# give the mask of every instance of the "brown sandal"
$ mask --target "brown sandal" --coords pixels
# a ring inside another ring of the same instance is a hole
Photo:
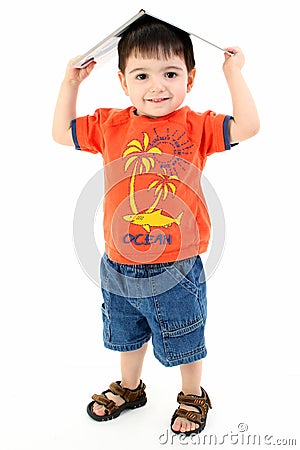
[[[174,433],[187,435],[199,433],[205,428],[206,420],[209,408],[212,408],[210,399],[203,387],[202,390],[201,396],[193,395],[184,395],[182,391],[178,394],[177,401],[182,405],[175,412],[172,417],[171,422],[171,428]],[[187,432],[174,431],[172,426],[175,421],[177,417],[184,418],[199,425],[199,427],[194,430],[191,430]],[[194,411],[190,411],[183,408],[184,405],[189,405],[193,406],[197,408],[199,412]]]
[[[127,409],[132,409],[144,406],[146,404],[147,400],[145,392],[146,385],[140,379],[140,384],[136,389],[132,390],[127,388],[123,388],[120,381],[115,382],[111,383],[108,390],[104,391],[99,395],[96,394],[92,396],[94,401],[90,403],[87,407],[87,412],[91,418],[97,421],[105,421],[113,419],[119,416],[121,412]],[[109,399],[105,394],[109,392],[121,396],[125,401],[125,403],[119,406],[112,400]],[[95,402],[101,405],[105,406],[105,416],[100,416],[96,415],[93,411],[93,406]]]

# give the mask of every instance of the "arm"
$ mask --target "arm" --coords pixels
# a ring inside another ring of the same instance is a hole
[[[230,142],[239,142],[247,139],[258,133],[260,125],[258,115],[255,104],[249,89],[242,75],[241,70],[245,61],[243,53],[239,47],[226,48],[226,50],[232,52],[234,56],[225,55],[225,61],[223,65],[223,69],[231,95],[233,108],[233,120],[230,121],[229,128]]]
[[[53,138],[56,142],[65,145],[74,146],[70,126],[71,120],[76,119],[76,105],[78,92],[80,84],[91,72],[96,63],[92,62],[86,67],[82,69],[79,69],[72,67],[72,59],[68,65],[59,93],[54,115],[52,132]]]

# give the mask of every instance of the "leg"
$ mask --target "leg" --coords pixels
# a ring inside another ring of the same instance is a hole
[[[182,381],[182,392],[186,395],[190,394],[197,395],[201,395],[201,387],[200,387],[202,371],[202,360],[200,360],[189,364],[185,364],[180,366]],[[178,431],[182,432],[193,431],[200,426],[184,418],[177,417],[172,427],[174,431]],[[193,411],[197,411],[197,409],[193,407],[188,405],[184,405],[184,409]]]
[[[182,379],[182,392],[186,395],[188,394],[201,395],[201,388],[200,388],[202,372],[202,360],[198,360],[198,361],[188,364],[181,365],[180,367]]]
[[[135,389],[139,384],[141,375],[144,358],[149,343],[145,343],[140,349],[134,351],[128,352],[121,352],[121,367],[122,379],[121,386],[131,389]]]
[[[147,349],[148,343],[145,343],[140,349],[128,352],[121,352],[121,369],[122,377],[121,386],[125,388],[134,389],[139,385],[142,369],[144,357]],[[111,393],[106,393],[107,397],[115,402],[118,406],[123,404],[124,400],[119,396]],[[105,408],[102,406],[95,403],[93,407],[93,412],[98,415],[102,416],[105,415]]]

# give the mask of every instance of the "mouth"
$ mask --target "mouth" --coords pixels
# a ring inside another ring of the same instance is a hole
[[[161,103],[170,99],[167,97],[163,97],[165,98],[157,98],[145,99],[145,101],[155,103]]]

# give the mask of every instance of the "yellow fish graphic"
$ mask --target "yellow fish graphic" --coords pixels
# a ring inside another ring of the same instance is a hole
[[[183,213],[182,211],[177,218],[173,218],[162,214],[162,209],[151,212],[140,213],[132,215],[126,215],[122,218],[136,225],[140,225],[148,232],[150,232],[150,227],[168,227],[175,223],[179,226]]]

